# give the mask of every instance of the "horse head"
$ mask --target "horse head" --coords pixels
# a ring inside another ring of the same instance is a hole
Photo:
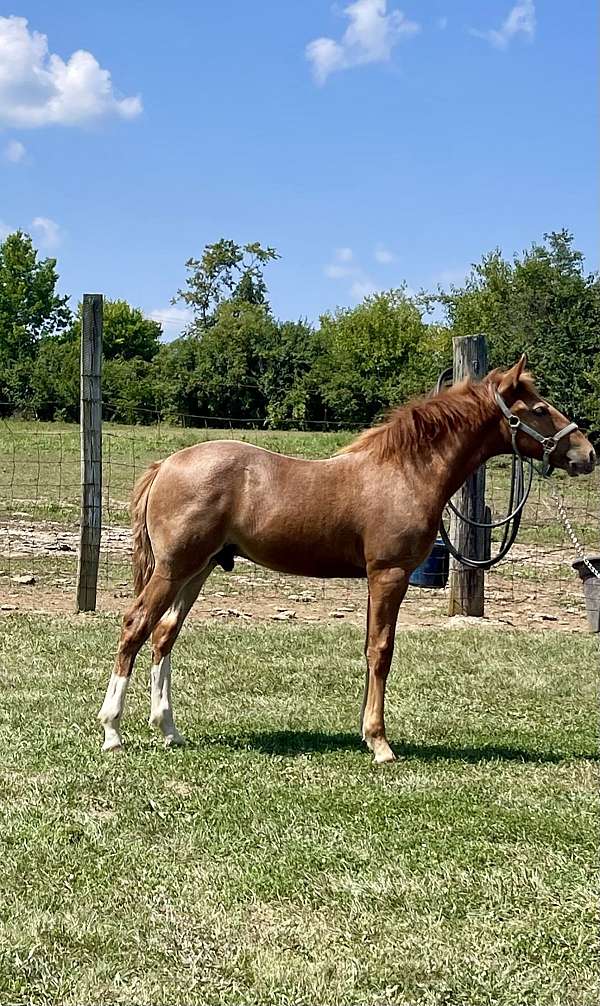
[[[506,372],[492,371],[486,379],[491,386],[502,416],[500,424],[502,436],[507,446],[514,448],[524,457],[542,460],[544,470],[548,471],[552,467],[564,469],[571,477],[591,473],[595,467],[596,455],[592,444],[574,423],[541,396],[537,390],[530,374],[525,371],[527,360],[524,353],[518,362]]]

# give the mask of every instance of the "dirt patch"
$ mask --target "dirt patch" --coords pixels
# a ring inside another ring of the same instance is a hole
[[[587,625],[580,583],[569,567],[573,556],[565,548],[515,545],[510,560],[486,577],[486,617],[482,619],[447,619],[448,591],[411,588],[401,608],[400,627],[451,627],[467,623],[508,629],[586,631]],[[248,622],[344,623],[365,625],[367,592],[365,581],[324,581],[279,575],[255,566],[246,560],[239,559],[231,576],[215,571],[191,613],[191,619]],[[75,528],[56,522],[35,522],[15,513],[0,529],[0,614],[13,612],[68,613],[74,612],[75,572],[79,534]],[[97,611],[120,616],[131,600],[130,562],[131,536],[128,526],[108,525],[103,529]]]
[[[559,607],[551,590],[537,590],[534,597],[516,599],[509,583],[488,589],[486,597],[486,617],[482,619],[448,618],[448,590],[421,590],[411,587],[401,608],[399,627],[454,627],[469,624],[516,630],[537,630],[586,631],[587,625],[581,597],[569,598],[569,604]],[[341,597],[335,595],[335,582],[329,582],[309,599],[294,600],[300,595],[282,590],[279,582],[265,588],[253,587],[251,592],[208,592],[200,596],[190,615],[191,620],[255,622],[326,623],[347,623],[364,627],[366,618],[366,585],[361,582]],[[18,584],[0,577],[0,615],[12,612],[36,612],[53,614],[74,613],[74,591],[38,582],[32,585]],[[131,600],[130,589],[102,589],[98,591],[97,611],[107,614],[121,615]]]
[[[33,557],[51,557],[76,555],[79,543],[79,531],[56,522],[46,522],[42,524],[28,520],[18,519],[3,522],[0,528],[0,557],[5,560],[12,560]],[[131,552],[131,530],[127,527],[112,525],[103,528],[101,540],[101,552],[105,555],[128,557]]]

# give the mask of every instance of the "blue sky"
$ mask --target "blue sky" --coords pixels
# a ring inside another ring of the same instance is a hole
[[[185,279],[184,260],[222,236],[274,245],[283,257],[267,271],[273,307],[278,316],[317,318],[321,311],[355,302],[370,290],[390,288],[405,280],[412,289],[461,280],[470,263],[497,245],[509,254],[541,238],[544,231],[568,226],[592,269],[597,268],[596,7],[594,0],[488,0],[356,0],[333,4],[326,0],[241,0],[165,3],[108,0],[95,4],[21,2],[0,19],[0,233],[19,226],[31,232],[43,253],[57,256],[62,288],[77,300],[85,290],[122,298],[169,321],[164,331],[171,337],[182,327],[168,302]]]

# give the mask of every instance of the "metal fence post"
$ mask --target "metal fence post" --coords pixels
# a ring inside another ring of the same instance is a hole
[[[76,594],[76,611],[95,611],[100,547],[102,515],[102,408],[101,383],[103,308],[103,297],[99,294],[84,294],[83,300],[81,342],[80,401],[81,473],[80,541],[79,545]]]
[[[451,557],[450,565],[449,615],[483,616],[484,612],[484,571],[463,566]],[[487,373],[487,352],[485,335],[475,335],[453,338],[453,377],[455,382],[467,377],[481,378]],[[485,521],[485,465],[482,465],[454,495],[453,503],[461,513],[473,520]],[[457,518],[452,514],[449,537],[455,547],[468,558],[484,559],[486,555],[486,538],[484,529],[471,527]]]

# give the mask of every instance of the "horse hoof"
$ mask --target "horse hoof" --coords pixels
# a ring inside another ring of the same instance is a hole
[[[120,741],[110,740],[112,741],[105,742],[102,746],[102,751],[106,753],[113,753],[117,754],[122,753],[123,749],[123,745]]]
[[[363,736],[364,741],[373,755],[373,760],[375,764],[386,764],[396,761],[396,757],[390,746],[384,737],[375,737]]]
[[[183,747],[187,745],[187,741],[185,737],[184,737],[178,733],[165,736],[164,741],[164,745],[166,749],[170,748]]]
[[[374,763],[379,765],[392,763],[396,761],[396,756],[385,739],[381,738],[371,743],[371,748],[374,758]]]

